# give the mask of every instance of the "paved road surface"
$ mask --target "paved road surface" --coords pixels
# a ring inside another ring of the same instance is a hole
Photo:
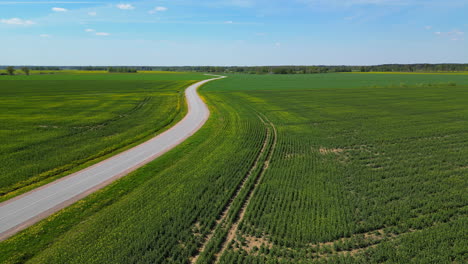
[[[83,170],[70,175],[0,204],[0,241],[5,239],[14,234],[67,206],[83,198],[93,192],[124,176],[160,156],[176,146],[200,129],[209,117],[209,110],[197,93],[197,88],[209,81],[225,77],[220,77],[199,82],[186,89],[186,99],[188,106],[188,112],[184,119],[167,131],[144,143]]]

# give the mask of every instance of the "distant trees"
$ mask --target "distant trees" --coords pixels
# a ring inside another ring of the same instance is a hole
[[[110,67],[109,69],[108,67],[108,72],[111,73],[136,73],[138,72],[137,69],[133,68],[121,67]]]
[[[22,67],[21,69],[24,73],[26,75],[30,75],[30,69],[27,67]]]
[[[267,74],[305,74],[326,73],[349,72],[447,72],[468,71],[468,64],[387,64],[385,65],[363,66],[328,66],[324,65],[310,66],[240,66],[227,66],[223,67],[215,66],[191,66],[169,67],[152,67],[153,70],[173,71],[188,72],[186,71],[196,72],[229,73]]]
[[[60,67],[52,66],[35,66],[37,67],[33,67],[29,68],[32,70],[45,71],[58,71],[62,69]]]
[[[8,66],[6,69],[6,70],[9,76],[10,75],[14,75],[16,70],[15,69],[13,66]]]
[[[60,70],[73,70],[96,71],[107,71],[113,73],[136,73],[139,71],[163,71],[186,72],[220,73],[218,74],[229,73],[258,74],[306,74],[327,73],[350,72],[453,72],[468,71],[468,64],[384,64],[386,65],[363,66],[347,66],[343,65],[331,66],[322,65],[308,66],[296,66],[292,65],[276,66],[175,66],[171,67],[165,66],[51,66],[40,66],[30,67],[30,70],[45,70],[49,71]],[[6,67],[0,67],[4,69]]]

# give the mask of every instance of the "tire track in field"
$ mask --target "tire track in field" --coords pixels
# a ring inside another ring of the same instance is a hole
[[[236,219],[229,229],[225,241],[222,243],[221,250],[215,254],[215,259],[214,263],[219,263],[221,257],[225,251],[228,247],[230,243],[235,237],[238,230],[239,223],[243,220],[244,217],[249,204],[257,189],[265,173],[269,167],[271,159],[273,155],[277,141],[277,132],[276,128],[272,122],[270,121],[263,114],[263,116],[267,122],[266,122],[261,118],[262,121],[267,127],[271,127],[273,133],[269,132],[273,137],[273,142],[271,147],[264,162],[262,169],[259,174],[255,181],[253,188],[248,193],[246,198],[243,203],[243,205],[240,210],[236,215],[237,215]]]
[[[208,244],[211,240],[216,231],[226,219],[231,208],[233,203],[239,195],[244,188],[248,180],[257,168],[260,161],[264,153],[268,146],[269,138],[270,140],[271,135],[270,131],[266,125],[265,121],[259,116],[258,116],[261,121],[267,129],[267,136],[266,136],[261,149],[259,153],[256,158],[254,163],[246,175],[242,180],[240,184],[237,186],[236,190],[233,195],[230,199],[226,207],[222,213],[221,212],[221,217],[217,220],[215,225],[208,235],[201,247],[199,247],[198,252],[195,256],[190,259],[190,263],[196,263],[202,252],[204,252]]]

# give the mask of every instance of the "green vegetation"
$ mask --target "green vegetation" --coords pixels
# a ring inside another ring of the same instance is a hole
[[[350,72],[361,72],[365,73],[372,72],[378,72],[399,73],[403,72],[410,73],[427,73],[468,72],[468,64],[452,64],[391,64],[367,66],[329,66],[325,65],[305,66],[239,66],[149,66],[122,66],[118,67],[108,66],[73,66],[51,67],[45,66],[31,67],[32,70],[47,71],[68,71],[73,70],[93,72],[105,71],[114,72],[133,72],[150,71],[183,72],[222,73],[226,74],[233,73],[256,74],[310,74],[327,73]]]
[[[78,168],[95,162],[108,155],[124,149],[151,136],[172,124],[185,113],[183,91],[192,81],[157,81],[69,80],[30,80],[14,81],[0,79],[0,94],[2,101],[0,108],[0,154],[2,158],[0,166],[0,199],[5,199],[48,181],[69,173]]]
[[[239,225],[238,231],[221,258],[220,263],[327,263],[412,263],[466,263],[468,195],[467,190],[468,126],[468,94],[467,77],[398,75],[368,75],[338,74],[321,76],[329,83],[314,83],[320,76],[301,77],[253,76],[246,75],[233,77],[207,86],[205,92],[223,94],[227,100],[250,106],[267,116],[278,130],[278,142],[268,170],[259,185]],[[359,81],[383,85],[386,77],[388,85],[394,82],[416,83],[420,81],[454,82],[463,83],[464,87],[445,84],[393,86],[382,88],[358,88]],[[340,89],[338,83],[350,83]]]
[[[393,88],[436,86],[468,86],[468,74],[418,74],[396,73],[331,73],[327,74],[303,75],[279,75],[269,76],[240,74],[230,75],[229,81],[224,81],[222,90],[230,92],[239,91],[252,91],[259,90],[259,86],[264,88],[261,90],[270,90],[274,92],[298,90],[346,88],[376,88],[380,87]]]
[[[228,78],[210,83],[202,88],[202,93],[210,106],[211,116],[207,124],[191,138],[164,156],[68,208],[42,221],[0,244],[0,263],[170,263],[259,263],[467,263],[468,211],[467,179],[468,167],[468,117],[468,75],[412,74],[341,73],[308,75],[232,75]]]
[[[363,66],[328,66],[324,65],[308,66],[225,66],[195,66],[155,67],[148,66],[136,67],[137,70],[159,70],[168,71],[191,72],[233,73],[262,74],[309,74],[324,73],[347,72],[468,72],[468,64],[387,64],[385,65]],[[106,70],[106,67],[93,67],[90,69],[99,70]],[[71,67],[75,69],[84,69],[79,67]]]
[[[25,75],[30,75],[30,68],[26,67],[22,67],[21,69]]]
[[[6,71],[8,75],[14,75],[16,70],[14,67],[10,66],[6,68]]]
[[[136,73],[138,72],[137,69],[133,68],[121,67],[110,67],[108,70],[109,73]]]
[[[21,262],[32,258],[31,263],[125,263],[132,262],[155,263],[184,263],[194,254],[209,232],[252,166],[252,161],[259,155],[266,137],[266,128],[256,115],[250,115],[249,110],[237,105],[226,104],[216,96],[207,95],[207,100],[216,103],[211,107],[212,117],[203,128],[187,141],[166,155],[106,188],[11,238],[0,244],[0,251],[5,253],[0,257],[0,262],[9,263]]]
[[[81,81],[85,80],[94,81],[104,80],[123,81],[184,81],[203,80],[210,77],[197,73],[185,73],[163,72],[139,72],[139,74],[129,74],[109,73],[106,71],[95,71],[91,72],[87,71],[67,71],[63,70],[61,71],[32,71],[30,76],[23,75],[7,76],[0,76],[0,81],[7,80],[41,80],[66,81],[76,80]]]
[[[362,66],[280,66],[225,66],[193,66],[171,67],[157,67],[152,69],[168,71],[182,71],[186,72],[190,71],[201,72],[228,73],[268,74],[310,74],[325,73],[348,72],[431,72],[468,72],[468,64],[388,64],[386,65]]]

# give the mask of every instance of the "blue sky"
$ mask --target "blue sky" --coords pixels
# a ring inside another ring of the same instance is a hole
[[[364,65],[390,63],[468,63],[468,0],[218,0],[148,0],[48,1],[44,0],[12,1],[0,0],[0,65],[237,65]]]

